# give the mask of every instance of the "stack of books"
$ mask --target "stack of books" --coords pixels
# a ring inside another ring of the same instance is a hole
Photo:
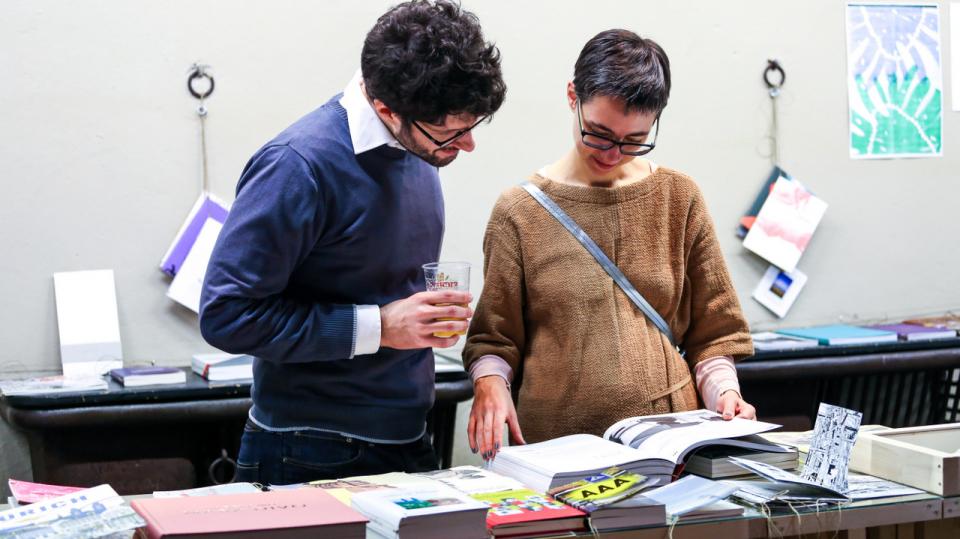
[[[369,519],[368,536],[384,539],[445,539],[453,537],[468,539],[484,539],[488,537],[486,521],[488,506],[448,486],[435,482],[435,484],[400,488],[392,488],[354,493],[351,502],[353,508]]]
[[[790,470],[799,467],[799,451],[793,447],[781,446],[784,451],[759,451],[740,448],[717,446],[711,446],[698,451],[689,457],[683,471],[711,479],[716,479],[750,474],[750,472],[733,462],[730,457],[735,457],[756,462],[761,462],[781,469]]]

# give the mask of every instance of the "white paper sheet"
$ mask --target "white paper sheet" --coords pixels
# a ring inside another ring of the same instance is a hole
[[[122,368],[122,353],[113,269],[54,273],[54,281],[61,354],[64,375],[71,378],[101,375],[114,368]]]

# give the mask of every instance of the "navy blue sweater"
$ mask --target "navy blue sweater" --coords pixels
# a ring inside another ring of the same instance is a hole
[[[444,224],[443,203],[437,169],[408,152],[383,146],[355,156],[345,114],[338,95],[282,132],[250,158],[239,181],[236,198],[209,262],[201,300],[200,327],[205,340],[224,351],[255,355],[252,418],[271,429],[285,430],[312,428],[340,432],[372,441],[408,441],[421,437],[434,396],[433,356],[429,349],[399,351],[383,347],[375,354],[351,357],[356,334],[356,305],[383,305],[426,289],[421,264],[438,260]]]

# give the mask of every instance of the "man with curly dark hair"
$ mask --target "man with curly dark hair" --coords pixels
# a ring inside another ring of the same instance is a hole
[[[360,71],[342,92],[271,140],[250,159],[239,180],[236,199],[212,254],[203,288],[199,326],[206,341],[225,351],[254,355],[253,403],[241,443],[237,480],[277,484],[396,471],[426,471],[438,466],[425,426],[425,417],[435,398],[432,347],[450,347],[459,337],[437,338],[434,333],[466,331],[471,297],[467,292],[426,292],[422,265],[439,257],[445,215],[437,170],[476,146],[470,131],[498,110],[505,96],[498,49],[484,40],[477,17],[446,0],[417,0],[398,5],[379,18],[364,40]]]

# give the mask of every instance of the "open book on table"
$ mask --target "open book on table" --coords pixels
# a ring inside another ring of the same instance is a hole
[[[490,466],[493,471],[516,479],[540,491],[545,491],[599,473],[612,466],[653,479],[652,486],[669,483],[677,465],[683,462],[684,458],[697,448],[709,445],[727,445],[767,451],[787,451],[787,449],[751,436],[778,428],[775,424],[736,418],[725,422],[719,414],[705,410],[629,418],[619,421],[606,430],[603,438],[587,434],[577,434],[537,443],[506,448],[500,451]]]

